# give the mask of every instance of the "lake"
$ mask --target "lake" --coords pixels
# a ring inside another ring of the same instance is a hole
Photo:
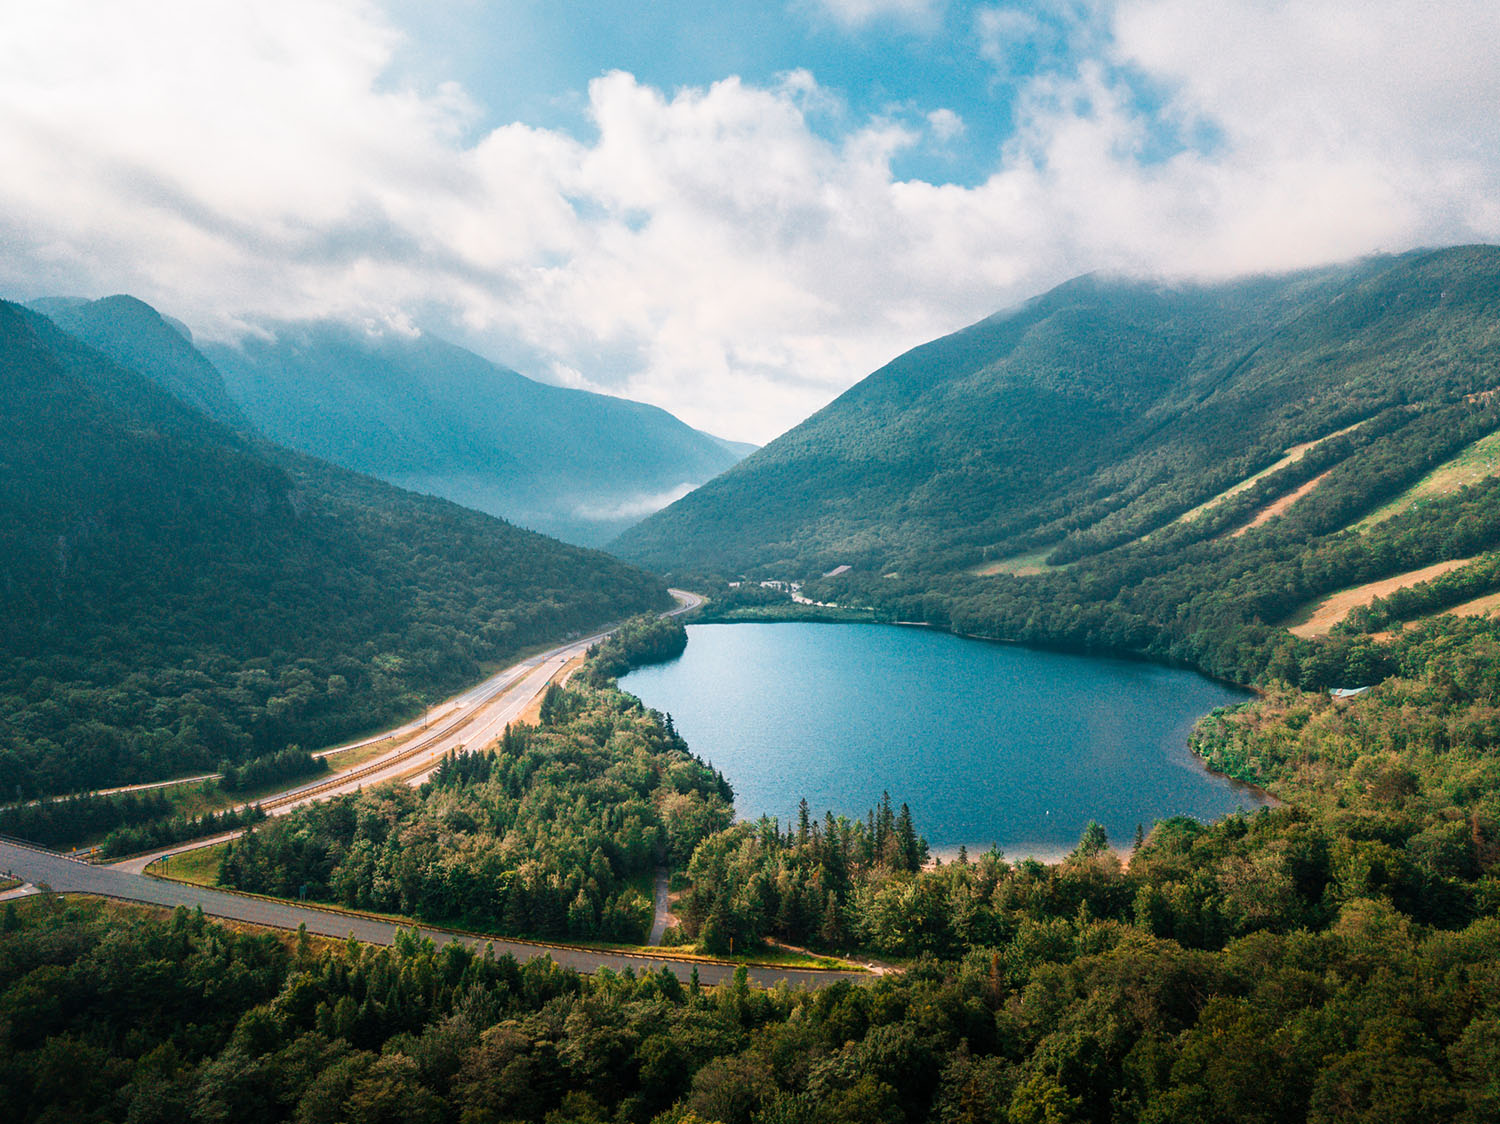
[[[1113,845],[1129,848],[1137,825],[1182,813],[1206,821],[1263,803],[1250,789],[1209,773],[1186,748],[1189,730],[1209,710],[1251,697],[1195,673],[1143,662],[1048,652],[959,637],[923,628],[860,624],[748,623],[690,625],[687,651],[677,660],[629,672],[620,685],[653,708],[669,713],[694,752],[721,770],[733,786],[739,817],[779,816],[784,828],[804,796],[820,819],[825,809],[860,819],[888,790],[897,807],[908,802],[919,830],[940,854],[999,846],[1007,855],[1053,858],[1073,848],[1090,818],[1103,823]]]

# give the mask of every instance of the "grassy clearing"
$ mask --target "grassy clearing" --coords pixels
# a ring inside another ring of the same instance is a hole
[[[344,771],[361,765],[382,754],[393,750],[412,738],[414,734],[399,738],[385,738],[367,745],[354,747],[329,755],[325,758],[331,771]]]
[[[1500,472],[1500,431],[1482,438],[1464,449],[1453,458],[1439,466],[1394,499],[1378,508],[1353,525],[1353,529],[1363,531],[1407,510],[1420,506],[1425,502],[1451,494],[1465,486],[1475,484]]]
[[[1493,592],[1451,607],[1413,618],[1408,624],[1418,620],[1426,620],[1449,614],[1462,617],[1478,617],[1493,616],[1500,612],[1500,592]]]
[[[148,867],[148,873],[169,876],[174,879],[206,887],[217,887],[219,868],[225,851],[229,844],[224,842],[172,856],[167,860],[157,860]]]
[[[1234,485],[1179,516],[1168,527],[1190,522],[1236,496],[1253,487],[1263,479],[1299,461],[1310,451],[1326,441],[1350,432],[1358,426],[1361,422],[1330,433],[1311,441],[1292,446],[1275,463]]]
[[[1014,576],[1033,576],[1066,568],[1066,565],[1054,567],[1047,564],[1046,559],[1056,548],[1056,543],[1033,551],[986,563],[969,571],[976,576],[993,576],[1003,574]]]
[[[1398,589],[1416,585],[1468,564],[1475,559],[1467,558],[1446,561],[1389,578],[1337,592],[1305,609],[1291,619],[1287,626],[1294,635],[1304,638],[1324,636],[1355,607],[1367,604],[1375,598],[1386,596]]]
[[[1280,515],[1287,511],[1290,507],[1313,491],[1331,473],[1330,469],[1309,480],[1292,492],[1274,501],[1256,514],[1249,522],[1232,532],[1231,537],[1238,537]]]

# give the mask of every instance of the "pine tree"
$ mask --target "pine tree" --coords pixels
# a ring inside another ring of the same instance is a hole
[[[908,805],[903,802],[895,830],[897,868],[909,872],[915,872],[922,864],[921,851]]]
[[[1088,857],[1100,854],[1108,848],[1108,840],[1105,828],[1096,821],[1091,820],[1085,827],[1079,844],[1074,854],[1081,857]]]

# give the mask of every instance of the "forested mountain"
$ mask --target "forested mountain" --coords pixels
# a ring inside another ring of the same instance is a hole
[[[254,425],[280,443],[412,489],[438,495],[570,541],[595,546],[741,459],[745,449],[692,429],[664,410],[632,401],[536,382],[435,337],[355,328],[332,323],[269,324],[269,335],[206,351],[225,376],[229,390]]]
[[[174,396],[219,421],[235,427],[245,427],[245,417],[231,399],[220,373],[194,346],[187,326],[165,317],[146,303],[125,294],[94,301],[60,298],[33,301],[29,307],[44,314],[65,331],[122,365],[150,377]]]
[[[1348,585],[1500,545],[1500,492],[1482,481],[1356,529],[1359,520],[1500,426],[1491,390],[1500,385],[1500,248],[1465,247],[1376,259],[1289,276],[1207,285],[1169,286],[1086,277],[901,357],[721,477],[622,535],[613,550],[664,571],[812,578],[846,564],[851,571],[809,589],[818,598],[876,606],[890,613],[1009,639],[1124,649],[1187,660],[1242,681],[1264,673],[1286,634],[1273,627],[1310,599]],[[1282,652],[1281,672],[1310,653],[1294,646]],[[1309,679],[1354,673],[1334,661]]]
[[[112,361],[32,311],[0,303],[0,595],[0,792],[33,794],[146,780],[281,750],[289,741],[312,747],[397,718],[523,648],[669,602],[661,582],[601,554],[559,543],[442,500],[412,494],[273,445],[214,421],[137,372]]]

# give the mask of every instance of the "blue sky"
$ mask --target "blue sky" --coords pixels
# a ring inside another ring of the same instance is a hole
[[[989,174],[1012,124],[1010,104],[1020,81],[1049,58],[1048,24],[1038,22],[1039,35],[1011,51],[1012,74],[1002,74],[984,56],[980,14],[994,4],[897,5],[855,23],[843,22],[821,5],[669,0],[641,5],[582,0],[566,3],[523,2],[491,4],[440,2],[396,2],[389,10],[409,39],[397,56],[397,73],[423,84],[458,79],[479,105],[478,129],[514,121],[590,134],[585,93],[589,81],[611,70],[623,70],[655,88],[705,87],[731,74],[760,87],[793,70],[811,71],[827,101],[808,114],[811,125],[828,138],[838,137],[853,123],[884,116],[919,128],[929,113],[947,109],[964,123],[961,135],[931,140],[901,155],[894,165],[899,177],[974,184]]]
[[[632,5],[444,0],[55,0],[8,7],[0,49],[0,295],[132,293],[187,322],[201,337],[231,341],[289,319],[338,318],[377,333],[435,332],[537,378],[650,401],[713,433],[758,442],[772,438],[899,353],[1086,271],[1103,270],[1170,281],[1290,269],[1415,246],[1500,240],[1500,5],[1491,0],[858,0]]]

